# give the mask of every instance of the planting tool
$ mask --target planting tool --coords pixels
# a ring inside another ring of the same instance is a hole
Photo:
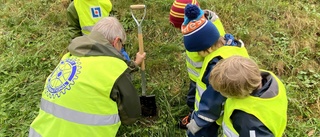
[[[141,83],[142,91],[142,95],[140,96],[141,112],[143,116],[154,116],[157,114],[157,110],[155,98],[155,95],[146,95],[146,81],[145,66],[145,62],[144,60],[141,64],[141,70],[140,68],[141,77],[142,85]],[[139,53],[143,54],[144,53],[143,38],[141,24],[145,17],[146,13],[146,6],[144,5],[130,5],[130,8],[131,14],[136,23],[138,27],[138,35],[139,49]],[[134,15],[133,9],[134,10],[144,10],[142,18],[141,17],[140,22]]]

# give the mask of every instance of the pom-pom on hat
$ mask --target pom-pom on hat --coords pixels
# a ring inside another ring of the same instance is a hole
[[[181,28],[181,26],[184,21],[184,11],[185,7],[188,3],[198,5],[200,4],[196,1],[198,0],[175,0],[171,7],[170,12],[169,20],[172,25],[176,28]]]
[[[188,4],[185,8],[185,17],[184,22],[181,27],[181,30],[184,36],[184,42],[185,48],[189,51],[193,52],[197,52],[208,49],[210,47],[217,42],[220,36],[218,29],[211,22],[206,19],[204,15],[202,10],[196,5]]]

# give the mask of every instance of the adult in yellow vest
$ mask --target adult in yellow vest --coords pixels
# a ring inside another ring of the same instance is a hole
[[[226,99],[218,92],[213,89],[209,83],[208,79],[210,72],[217,62],[218,62],[222,59],[227,58],[234,55],[239,55],[249,57],[247,51],[244,47],[242,42],[235,40],[231,34],[224,35],[226,37],[221,37],[217,28],[205,18],[200,8],[195,5],[188,4],[185,9],[185,21],[182,26],[181,30],[184,35],[184,44],[186,49],[191,52],[197,52],[200,56],[205,57],[198,77],[196,83],[196,88],[195,101],[194,106],[195,108],[191,116],[190,123],[186,125],[188,129],[187,133],[189,137],[214,137],[218,136],[219,123],[217,123],[219,118],[221,118],[223,104]]]
[[[73,0],[69,5],[67,9],[68,28],[72,39],[76,37],[84,35],[88,35],[92,29],[92,28],[96,22],[98,22],[101,18],[109,16],[110,13],[112,9],[112,4],[110,0]]]
[[[239,56],[234,56],[221,61],[213,68],[209,80],[213,88],[214,88],[227,98],[224,108],[224,113],[222,127],[224,136],[229,137],[282,137],[287,123],[287,105],[288,105],[285,86],[283,84],[276,75],[269,71],[260,70],[257,64],[253,60]]]
[[[199,75],[201,68],[203,63],[204,57],[200,56],[197,52],[190,52],[186,50],[186,63],[189,79],[190,77],[190,83],[186,102],[189,108],[190,112],[187,116],[183,117],[179,122],[179,127],[185,129],[186,129],[186,125],[189,123],[191,114],[194,109],[195,96],[196,88],[196,80]],[[185,7],[188,3],[198,5],[199,7],[199,4],[197,0],[175,0],[171,6],[169,20],[172,25],[176,28],[181,29],[181,26],[184,21],[184,13]],[[224,28],[219,17],[217,16],[215,12],[208,10],[204,10],[204,14],[206,18],[210,20],[218,29],[219,32],[221,36],[224,36],[225,34]]]
[[[118,129],[121,124],[131,124],[141,115],[141,108],[138,94],[131,81],[130,70],[121,55],[120,51],[126,39],[126,35],[123,27],[117,19],[113,17],[107,17],[101,19],[93,28],[91,34],[74,38],[68,48],[69,52],[64,55],[55,69],[48,77],[45,84],[41,99],[39,115],[35,119],[30,126],[29,137],[38,137],[40,136],[47,137],[112,137],[116,136]],[[138,66],[145,58],[145,53],[141,54],[137,53],[135,62]]]

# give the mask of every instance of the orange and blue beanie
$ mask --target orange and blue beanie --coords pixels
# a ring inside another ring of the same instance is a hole
[[[183,35],[184,41],[185,49],[191,52],[197,52],[202,51],[207,49],[217,42],[220,36],[220,34],[217,28],[209,21],[208,21],[204,15],[204,12],[196,5],[191,4],[187,4],[185,8],[185,14],[184,21],[181,27],[181,30],[184,36]]]
[[[176,28],[181,28],[181,26],[184,21],[184,9],[185,7],[188,3],[198,5],[200,4],[195,0],[175,0],[171,7],[170,12],[169,20],[172,25]]]

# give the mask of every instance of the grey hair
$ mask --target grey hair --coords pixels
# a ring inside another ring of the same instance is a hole
[[[125,31],[122,25],[117,18],[113,17],[106,17],[104,18],[103,18],[96,23],[93,28],[92,31],[96,31],[102,33],[104,36],[110,43],[113,42],[116,37],[119,37],[124,43],[126,40],[126,36]]]

